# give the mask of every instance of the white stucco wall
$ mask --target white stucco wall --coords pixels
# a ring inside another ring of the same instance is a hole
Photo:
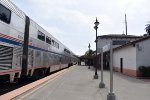
[[[143,41],[136,44],[137,52],[137,68],[140,66],[150,66],[150,39]]]
[[[131,45],[132,46],[128,46],[121,49],[115,50],[113,54],[113,66],[115,67],[119,67],[120,69],[120,58],[123,58],[123,68],[129,69],[136,70],[136,47],[134,47]]]

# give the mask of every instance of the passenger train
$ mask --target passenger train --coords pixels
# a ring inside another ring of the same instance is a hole
[[[39,78],[39,77],[54,71],[59,70],[63,68],[65,68],[73,64],[78,60],[74,53],[72,52],[59,41],[35,22],[31,19],[22,11],[17,7],[9,0],[0,0],[0,82],[5,81],[14,82],[19,79],[23,77],[30,77]]]

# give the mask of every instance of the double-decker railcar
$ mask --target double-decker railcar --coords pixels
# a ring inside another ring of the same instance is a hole
[[[69,66],[76,62],[77,60],[76,56],[66,47],[49,33],[40,26],[26,15],[26,14],[13,4],[11,1],[7,0],[0,0],[0,81],[8,81],[13,82],[22,77],[33,77],[38,78],[44,75],[49,73]]]

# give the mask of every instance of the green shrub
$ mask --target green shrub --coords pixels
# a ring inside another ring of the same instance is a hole
[[[146,66],[141,66],[140,65],[139,70],[142,74],[143,77],[150,77],[150,66],[144,67]]]

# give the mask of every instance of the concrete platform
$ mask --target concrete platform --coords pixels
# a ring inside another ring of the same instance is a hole
[[[106,86],[106,88],[102,89],[99,88],[100,79],[96,80],[97,79],[93,79],[94,71],[94,69],[88,69],[88,67],[86,66],[74,66],[70,68],[69,68],[68,72],[65,73],[52,80],[50,80],[43,84],[13,99],[14,100],[107,100],[107,95],[109,91],[109,72],[107,71],[104,72],[104,82]],[[116,100],[150,100],[150,82],[148,81],[137,79],[127,76],[118,73],[114,73],[114,92],[116,96]],[[98,71],[98,74],[100,78],[100,71]]]

